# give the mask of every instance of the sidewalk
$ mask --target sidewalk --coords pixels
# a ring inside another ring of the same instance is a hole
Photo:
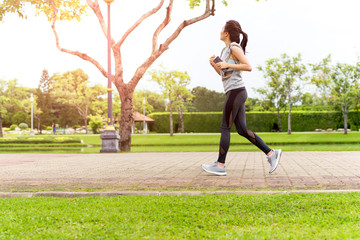
[[[268,174],[268,164],[264,154],[260,152],[229,152],[227,158],[227,176],[213,176],[203,171],[200,166],[203,163],[209,163],[216,160],[218,153],[214,152],[145,153],[93,154],[0,154],[0,192],[21,191],[41,192],[46,191],[69,191],[73,192],[84,191],[114,192],[139,191],[224,191],[281,190],[342,189],[360,189],[360,152],[284,152],[278,168],[273,174]]]

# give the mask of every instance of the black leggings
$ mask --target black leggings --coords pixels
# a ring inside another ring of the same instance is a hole
[[[218,162],[225,163],[226,156],[230,145],[230,130],[233,123],[235,123],[236,129],[238,134],[246,138],[255,145],[267,155],[271,150],[259,136],[252,131],[247,128],[246,121],[245,106],[245,102],[247,98],[247,92],[245,87],[231,90],[226,93],[226,100],[224,105],[223,112],[222,120],[220,130],[221,128],[221,135],[219,153]]]

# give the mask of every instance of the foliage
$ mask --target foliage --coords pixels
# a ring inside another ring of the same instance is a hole
[[[78,69],[73,71],[69,71],[63,74],[55,74],[50,78],[53,83],[52,85],[53,87],[52,91],[55,97],[57,102],[66,105],[71,106],[70,110],[76,110],[84,120],[85,127],[87,124],[87,120],[90,108],[93,101],[106,93],[106,90],[102,86],[98,84],[93,86],[88,86],[89,82],[88,75],[84,73],[81,69]]]
[[[182,116],[183,112],[185,108],[184,102],[190,101],[193,97],[190,91],[187,87],[190,82],[190,77],[186,72],[172,71],[167,72],[163,70],[158,70],[151,73],[152,77],[152,81],[154,81],[158,83],[162,89],[163,97],[168,99],[169,103],[168,103],[170,114],[170,135],[174,134],[173,133],[173,121],[172,117],[173,111],[173,107],[177,112],[178,110],[181,123],[183,129],[184,123]]]
[[[321,96],[322,100],[321,104],[326,105],[330,96],[331,88],[331,76],[333,71],[333,67],[331,65],[331,56],[330,54],[320,62],[315,64],[309,64],[312,70],[313,74],[311,77],[310,82],[316,86],[320,91]]]
[[[13,114],[12,121],[13,123],[18,124],[23,123],[21,122],[26,122],[27,118],[28,118],[28,114],[24,113],[26,112],[21,111],[17,112],[14,116]]]
[[[100,133],[99,132],[99,128],[100,130],[103,126],[103,124],[102,117],[98,115],[94,116],[90,116],[90,121],[89,123],[93,133],[96,134]]]
[[[196,87],[192,89],[191,93],[192,93],[194,97],[191,101],[191,105],[194,112],[209,112],[222,111],[226,96],[224,93],[220,93],[215,91],[208,90],[207,88],[203,87]]]
[[[342,117],[341,113],[333,111],[312,112],[308,111],[292,111],[293,125],[293,131],[313,131],[316,129],[329,129],[327,128],[337,129],[341,127],[341,121]],[[185,132],[196,132],[201,133],[203,132],[216,133],[220,131],[220,125],[222,116],[222,112],[215,112],[197,113],[184,113],[185,128]],[[269,112],[248,112],[246,116],[248,128],[256,132],[268,132],[277,131],[277,118],[275,113]],[[149,125],[150,130],[159,133],[165,133],[169,132],[169,113],[153,113],[148,116],[156,121],[150,124]],[[353,126],[359,126],[360,124],[357,112],[353,111],[349,113],[349,121]],[[177,114],[174,114],[174,131],[177,132],[180,122]],[[286,124],[288,112],[285,112],[284,118],[282,124]],[[234,133],[236,130],[234,124],[231,130]]]
[[[268,79],[267,84],[268,88],[258,89],[258,92],[264,96],[265,96],[265,99],[271,102],[275,108],[277,112],[279,129],[281,130],[281,123],[282,115],[280,112],[283,108],[283,112],[288,107],[289,111],[288,120],[288,133],[291,134],[291,115],[292,105],[300,100],[302,95],[301,86],[302,88],[302,83],[305,79],[304,75],[306,71],[306,66],[301,63],[301,55],[300,52],[297,56],[291,57],[286,54],[282,54],[280,58],[273,58],[267,61],[265,68],[259,66],[258,69],[264,72],[264,77]]]
[[[19,128],[23,130],[29,128],[27,124],[25,123],[20,123],[19,126]]]
[[[75,0],[77,1],[69,0],[52,0],[48,1],[36,0],[19,0],[15,1],[11,0],[4,0],[2,4],[0,4],[0,21],[3,21],[4,16],[8,13],[17,13],[19,17],[23,18],[27,18],[25,11],[27,5],[30,4],[34,6],[36,10],[35,16],[41,14],[39,13],[44,13],[47,17],[50,22],[53,14],[53,8],[52,4],[59,9],[57,17],[58,20],[71,20],[75,19],[80,21],[82,15],[86,13],[87,8],[88,8],[86,4],[83,4],[83,1]]]
[[[334,101],[341,106],[341,109],[344,114],[344,128],[347,129],[347,117],[348,111],[354,108],[358,104],[360,96],[360,82],[359,84],[360,76],[360,61],[356,66],[345,64],[338,63],[334,68],[332,75],[331,74],[332,80],[332,90],[331,95]],[[348,131],[346,130],[345,135]]]
[[[14,124],[12,124],[10,127],[10,131],[14,131],[16,127],[17,129],[18,125]]]

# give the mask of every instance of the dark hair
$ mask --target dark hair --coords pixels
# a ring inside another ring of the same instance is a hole
[[[239,44],[242,48],[245,54],[245,51],[248,40],[248,35],[244,32],[243,32],[239,22],[238,22],[234,20],[231,20],[227,21],[224,28],[224,32],[228,32],[229,33],[231,42],[235,42]],[[244,35],[243,36],[241,43],[240,42],[240,34]]]

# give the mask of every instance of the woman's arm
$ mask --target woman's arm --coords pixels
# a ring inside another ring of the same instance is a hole
[[[226,62],[220,62],[216,64],[217,67],[221,69],[231,68],[236,70],[245,71],[252,71],[252,68],[249,62],[242,49],[236,46],[232,46],[231,49],[232,55],[241,63],[237,64],[230,64]]]
[[[220,74],[221,68],[217,67],[218,66],[214,63],[215,55],[214,55],[212,56],[211,56],[209,60],[210,64],[219,75],[222,75]]]

